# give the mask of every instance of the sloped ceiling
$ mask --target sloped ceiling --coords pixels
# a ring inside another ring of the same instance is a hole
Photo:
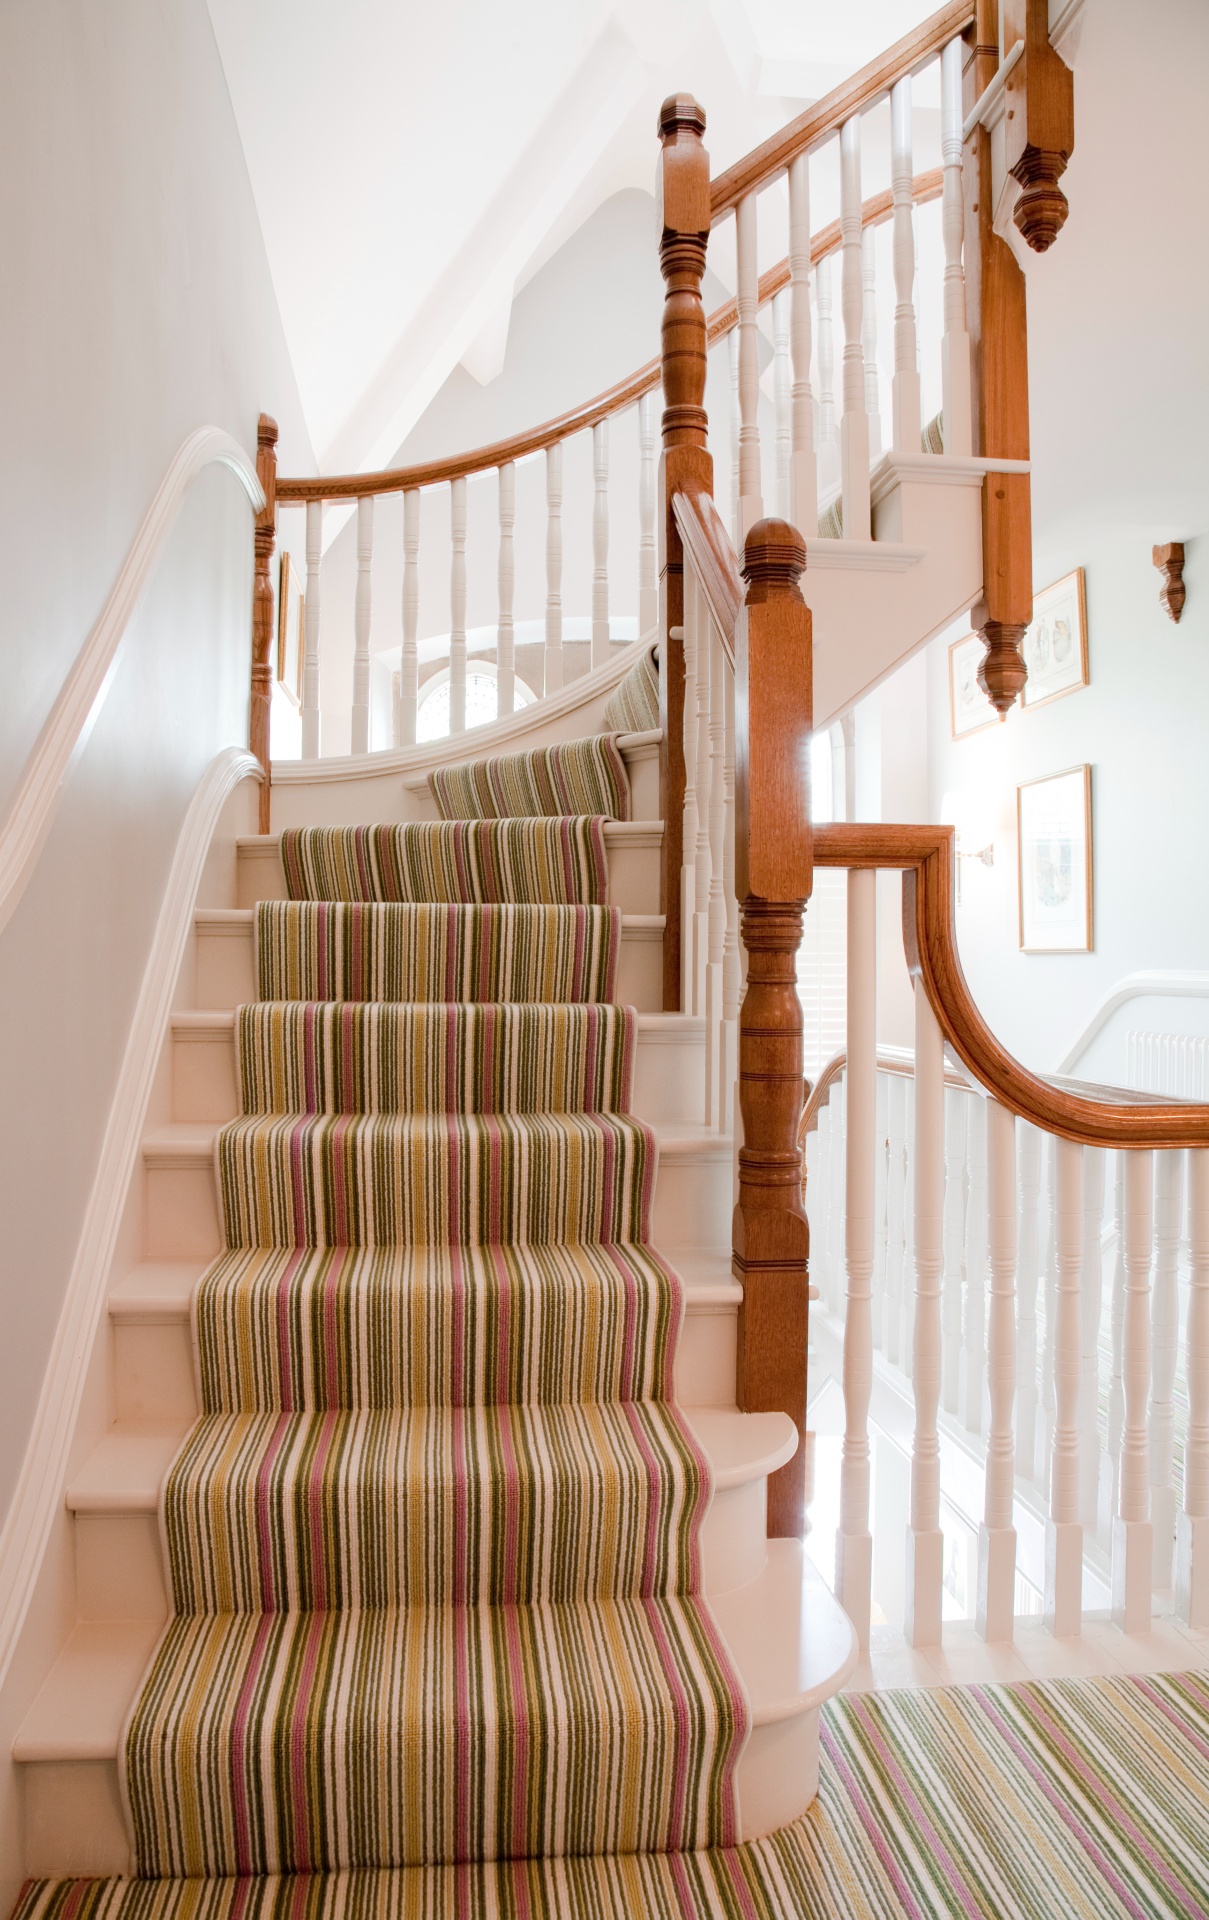
[[[340,0],[208,0],[254,192],[289,347],[321,471],[360,470],[387,461],[458,363],[484,381],[500,366],[513,295],[612,193],[654,181],[656,108],[668,91],[691,89],[707,108],[713,170],[721,169],[932,11],[924,0],[588,0]]]

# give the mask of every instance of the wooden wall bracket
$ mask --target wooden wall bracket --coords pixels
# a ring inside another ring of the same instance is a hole
[[[1154,545],[1152,549],[1153,565],[1163,573],[1163,585],[1160,591],[1160,601],[1171,620],[1178,624],[1186,601],[1186,591],[1183,575],[1185,556],[1184,542],[1168,542]]]

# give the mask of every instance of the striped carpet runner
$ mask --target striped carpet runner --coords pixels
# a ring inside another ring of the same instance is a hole
[[[161,1501],[173,1610],[123,1737],[123,1788],[143,1886],[362,1870],[697,1850],[735,1839],[734,1771],[746,1731],[746,1704],[700,1595],[699,1525],[709,1494],[707,1465],[671,1398],[672,1360],[683,1308],[681,1283],[648,1244],[655,1141],[628,1111],[637,1016],[611,1002],[621,921],[606,899],[601,811],[283,834],[288,901],[261,905],[256,920],[259,1001],[236,1014],[240,1117],[219,1130],[216,1157],[225,1250],[200,1282],[192,1309],[201,1413],[167,1477]],[[546,756],[547,781],[578,805],[621,757],[610,739]],[[518,805],[539,775],[507,765],[490,778]]]
[[[1209,1675],[1189,1673],[841,1697],[823,1709],[820,1796],[803,1820],[754,1845],[692,1853],[531,1860],[407,1871],[199,1882],[75,1881],[29,1885],[14,1920],[768,1920],[1189,1920],[1209,1915]]]

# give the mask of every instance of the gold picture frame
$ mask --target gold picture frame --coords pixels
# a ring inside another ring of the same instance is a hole
[[[1028,672],[1021,705],[1028,711],[1086,687],[1089,683],[1085,572],[1079,567],[1034,596],[1033,617],[1024,637],[1023,654]]]
[[[1094,948],[1094,886],[1091,765],[1083,764],[1017,786],[1019,950],[1029,953],[1090,953]]]
[[[279,576],[276,676],[279,685],[294,704],[301,706],[303,669],[305,653],[305,597],[301,589],[301,575],[287,551],[281,553]]]
[[[977,674],[985,651],[982,636],[971,633],[949,644],[948,655],[951,737],[956,741],[1000,723],[1002,718],[978,683]]]

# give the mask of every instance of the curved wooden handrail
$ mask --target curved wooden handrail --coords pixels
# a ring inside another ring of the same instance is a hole
[[[732,668],[734,664],[734,634],[739,611],[743,604],[744,590],[737,556],[712,496],[704,492],[691,493],[679,492],[673,496],[673,512],[682,541],[703,591]]]
[[[1084,1145],[1125,1149],[1209,1147],[1209,1104],[1185,1103],[1123,1092],[1106,1099],[1107,1088],[1081,1090],[1079,1083],[1044,1078],[1031,1072],[1003,1048],[984,1021],[970,993],[958,955],[953,910],[954,829],[948,826],[840,823],[815,827],[814,865],[850,869],[903,869],[903,937],[909,971],[922,982],[946,1041],[977,1082],[1002,1105],[1039,1128]]]
[[[804,1141],[806,1135],[817,1127],[820,1111],[828,1104],[832,1089],[847,1068],[848,1050],[842,1047],[826,1064],[815,1081],[803,1083],[808,1089],[799,1130],[799,1139]],[[878,1048],[876,1054],[876,1071],[907,1078],[914,1078],[914,1055],[904,1050]],[[967,1075],[956,1070],[950,1063],[946,1063],[944,1077],[946,1086],[958,1089],[969,1089],[970,1083]]]
[[[537,453],[631,407],[661,384],[661,360],[657,357],[589,401],[524,432],[451,457],[406,467],[359,474],[276,480],[276,501],[279,506],[301,505],[311,500],[336,501],[389,494],[427,487],[496,468]],[[707,321],[707,342],[712,346],[737,326],[737,300],[732,298],[717,308]],[[765,272],[759,279],[758,305],[764,306],[790,282],[790,265],[786,257]],[[943,172],[938,168],[919,173],[912,181],[913,202],[921,206],[941,197]],[[890,218],[893,211],[892,194],[887,190],[870,197],[862,206],[862,226],[878,226]],[[811,262],[815,265],[841,245],[839,220],[821,229],[811,240]]]
[[[899,80],[929,59],[969,26],[975,16],[972,0],[951,0],[937,12],[718,177],[711,184],[711,219],[715,225],[749,194],[782,173],[797,155],[839,130],[843,123],[872,105]]]

